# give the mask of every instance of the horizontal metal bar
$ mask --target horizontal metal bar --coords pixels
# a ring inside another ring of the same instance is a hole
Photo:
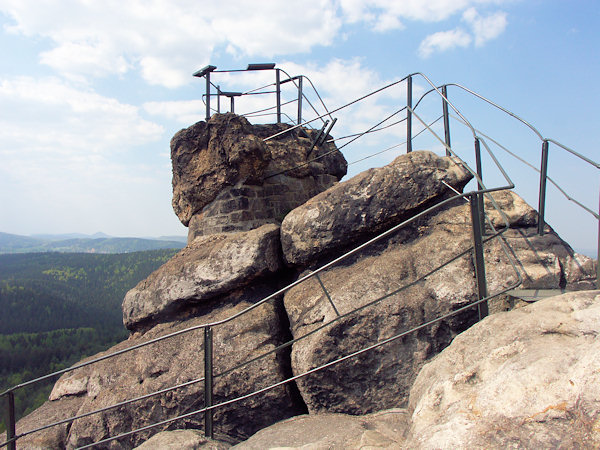
[[[544,139],[548,142],[550,142],[556,145],[575,156],[583,160],[598,169],[600,169],[600,164],[584,156],[577,152],[562,144],[558,142],[553,139],[547,138],[549,139]]]
[[[65,419],[52,423],[48,424],[32,430],[28,430],[19,434],[16,438],[19,438],[42,431],[46,429],[61,425],[66,424],[85,417],[104,412],[139,401],[163,394],[175,390],[195,384],[204,381],[204,377],[196,379],[151,393],[102,408],[77,415],[73,417]]]
[[[539,174],[541,172],[540,169],[528,162],[493,138],[476,129],[477,134],[488,140],[513,157]],[[600,220],[600,215],[585,205],[569,195],[561,186],[550,177],[548,175],[547,179],[567,200],[574,203],[596,218],[598,220]],[[461,121],[458,117],[452,116],[456,120]],[[492,152],[490,156],[494,157]]]

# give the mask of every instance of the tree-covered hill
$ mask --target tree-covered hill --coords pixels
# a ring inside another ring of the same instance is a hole
[[[177,250],[170,249],[120,254],[92,254],[46,253],[0,255],[0,334],[48,331],[67,328],[88,327],[96,328],[100,327],[121,328],[121,303],[125,293],[171,257]]]
[[[59,253],[0,254],[0,392],[14,385],[69,366],[86,356],[96,353],[125,338],[127,333],[122,324],[121,303],[126,292],[173,256],[179,250],[169,249],[117,254]],[[47,383],[16,391],[17,413],[19,417],[45,402],[55,379]],[[0,433],[3,429],[3,411],[0,411]],[[4,402],[0,400],[0,408],[4,409]]]

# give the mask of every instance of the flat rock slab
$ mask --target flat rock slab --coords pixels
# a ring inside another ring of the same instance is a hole
[[[128,329],[135,329],[141,323],[155,323],[167,320],[170,315],[188,305],[199,303],[245,286],[262,277],[275,273],[281,266],[279,235],[279,227],[275,225],[266,225],[247,232],[214,234],[199,237],[127,293],[123,302],[123,322]]]
[[[159,449],[164,450],[226,450],[232,446],[218,441],[207,439],[202,432],[195,430],[175,430],[162,432],[155,435],[141,445],[135,448],[135,450],[155,450]]]
[[[373,449],[377,448],[396,449],[402,448],[403,435],[409,422],[409,417],[406,410],[400,409],[395,409],[362,416],[353,416],[341,414],[322,414],[298,416],[278,423],[257,433],[247,440],[231,448],[241,450],[292,449],[326,449],[335,450],[358,449]]]
[[[409,407],[412,414],[412,424],[406,444],[407,448],[597,448],[600,442],[600,291],[583,291],[545,299],[529,306],[490,316],[455,338],[451,345],[423,367],[411,390]]]
[[[411,216],[420,210],[432,205],[435,200],[452,192],[448,185],[460,191],[471,178],[471,174],[451,158],[438,156],[431,152],[423,151],[415,151],[398,157],[390,164],[381,168],[368,170],[347,181],[335,185],[289,213],[282,222],[281,231],[282,246],[285,260],[288,264],[303,266],[339,248],[345,248],[367,236],[373,235]]]

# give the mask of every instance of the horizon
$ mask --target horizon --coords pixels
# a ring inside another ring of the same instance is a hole
[[[551,137],[594,160],[598,141],[592,134],[600,118],[598,109],[600,61],[597,50],[600,7],[596,2],[493,0],[441,1],[425,4],[384,1],[325,1],[303,6],[303,14],[287,6],[255,2],[252,9],[237,0],[216,7],[187,2],[174,5],[159,1],[148,7],[139,2],[90,4],[81,0],[48,2],[43,9],[34,1],[0,0],[0,40],[4,53],[0,68],[0,173],[2,213],[0,217],[0,231],[20,235],[81,233],[91,235],[99,230],[114,237],[182,236],[188,233],[171,208],[171,171],[169,142],[174,133],[204,118],[204,82],[191,74],[210,63],[221,69],[243,69],[248,63],[273,62],[293,75],[304,74],[312,79],[330,109],[419,70],[437,83],[461,83],[530,121],[545,136]],[[595,249],[599,225],[571,208],[549,187],[549,195],[557,210],[547,209],[547,222],[577,250]],[[550,175],[575,188],[575,197],[597,212],[598,185],[586,190],[580,179],[598,180],[597,173],[583,170],[551,149]],[[403,92],[370,103],[359,113],[345,114],[332,132],[334,136],[368,127],[405,100]],[[221,76],[228,90],[244,90],[272,81],[272,74],[260,73]],[[466,118],[489,124],[495,132],[495,115],[476,107]],[[525,147],[526,137],[513,136],[524,156],[539,164],[539,147]],[[532,207],[537,181],[517,167],[514,176],[532,183],[523,196]],[[346,160],[355,161],[375,148],[347,148]],[[375,144],[383,147],[403,139],[399,134],[389,133]],[[381,166],[404,151],[400,150],[375,161]],[[470,149],[473,145],[457,134],[456,145]],[[368,166],[352,166],[349,177]],[[255,100],[247,109],[263,104]]]

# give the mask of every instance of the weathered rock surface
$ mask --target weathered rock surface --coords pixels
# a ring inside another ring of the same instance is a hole
[[[462,200],[458,204],[428,218],[378,245],[363,250],[360,254],[321,273],[320,277],[334,306],[329,301],[318,281],[313,278],[298,285],[285,294],[285,305],[294,339],[313,333],[293,344],[292,363],[294,374],[299,374],[383,340],[457,309],[477,299],[477,290],[470,248],[472,244],[470,209]],[[425,362],[449,344],[456,334],[466,329],[476,321],[477,312],[473,309],[442,321],[358,357],[297,380],[301,394],[311,414],[325,411],[359,414],[405,405],[414,379]],[[513,246],[518,268],[524,273],[525,287],[555,287],[580,288],[588,286],[595,274],[593,260],[576,254],[550,230],[542,237],[534,235],[535,227],[506,230],[506,239]],[[484,245],[484,255],[488,272],[488,289],[490,294],[498,293],[516,283],[518,278],[503,249],[499,238]],[[531,209],[512,192],[494,194],[508,208],[509,226],[529,223]],[[329,325],[323,325],[336,318],[336,308],[343,317]],[[575,267],[572,278],[567,276],[567,267]],[[343,315],[364,306],[361,310],[347,316]],[[381,298],[379,304],[367,306]]]
[[[202,432],[195,430],[175,430],[162,432],[155,435],[141,445],[135,448],[135,450],[154,450],[158,449],[165,450],[197,450],[201,449],[210,450],[225,450],[232,447],[224,443],[212,440],[206,438]]]
[[[445,183],[460,191],[471,178],[471,174],[451,158],[438,156],[433,153],[425,151],[416,151],[398,157],[390,164],[381,168],[368,170],[319,194],[288,214],[282,223],[281,232],[282,246],[285,259],[291,265],[305,265],[338,247],[346,247],[365,237],[386,229],[432,204],[441,197],[452,192]]]
[[[598,448],[600,442],[600,291],[586,291],[550,298],[509,312],[492,315],[455,338],[452,344],[423,368],[416,380],[409,397],[413,421],[405,448]]]
[[[357,449],[374,449],[378,448],[399,449],[403,439],[403,435],[409,423],[409,416],[406,410],[400,409],[395,409],[362,416],[353,416],[341,414],[323,414],[298,416],[278,423],[257,433],[247,440],[233,447],[240,450],[291,449],[325,449],[334,450]]]
[[[317,133],[311,130],[297,129],[266,141],[264,139],[289,128],[286,124],[252,125],[244,117],[228,114],[214,114],[208,122],[200,122],[177,133],[171,141],[171,155],[173,167],[173,209],[183,224],[190,227],[189,242],[199,235],[231,231],[245,231],[276,220],[280,221],[287,212],[329,187],[346,174],[347,164],[343,156],[332,143],[319,144],[310,150]]]
[[[65,405],[75,405],[68,412],[84,413],[203,377],[203,330],[199,329],[136,350],[97,364],[78,369],[63,376],[56,384],[51,395],[51,401],[26,418],[27,422],[41,425],[51,420],[48,411],[59,411]],[[75,421],[68,431],[63,430],[61,434],[51,430],[30,437],[39,441],[52,440],[51,448],[73,448],[140,427],[170,417],[200,409],[204,406],[203,383],[200,382]],[[214,328],[214,374],[219,374],[250,358],[264,354],[282,342],[279,312],[274,305],[267,303],[246,314],[243,320],[232,321]],[[217,439],[221,435],[238,441],[275,422],[302,412],[295,404],[287,387],[280,387],[234,405],[216,409],[214,416]],[[281,355],[271,354],[264,358],[215,379],[215,403],[251,392],[258,388],[272,384],[289,376],[289,371]],[[106,352],[114,352],[181,329],[227,318],[252,304],[252,301],[240,301],[234,305],[220,305],[208,314],[185,321],[158,325],[141,336],[136,334]],[[135,434],[116,443],[108,444],[108,448],[130,448],[143,442],[155,433],[170,428],[167,426]],[[203,428],[203,413],[172,423],[171,428]],[[35,441],[28,437],[19,440],[21,446]]]
[[[279,237],[279,227],[275,225],[265,225],[252,231],[236,233],[224,233],[199,237],[126,294],[123,303],[123,322],[127,328],[134,329],[141,323],[166,321],[170,314],[187,306],[199,303],[245,286],[262,277],[272,274],[278,270],[281,264]]]

